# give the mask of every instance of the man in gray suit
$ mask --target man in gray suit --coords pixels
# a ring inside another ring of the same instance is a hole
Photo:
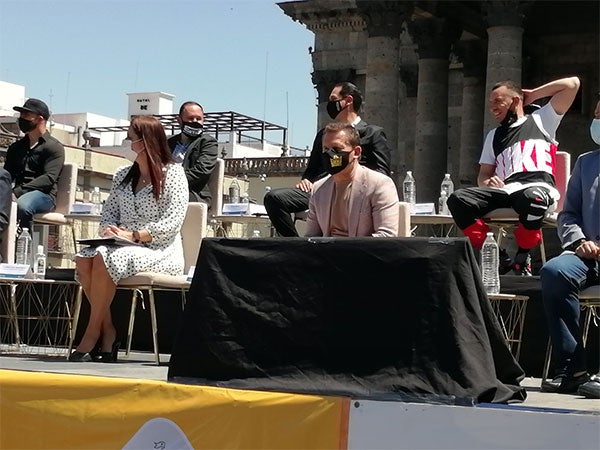
[[[600,240],[600,192],[598,192],[600,181],[600,149],[592,151],[582,154],[577,160],[568,184],[564,206],[558,217],[558,234],[565,251],[559,256],[547,262],[542,268],[540,273],[544,306],[554,354],[555,375],[553,380],[542,380],[542,391],[566,393],[576,393],[591,398],[600,398],[600,375],[594,375],[590,378],[587,372],[580,322],[579,291],[599,283]],[[591,138],[600,146],[600,99],[596,106],[594,118],[590,127]]]

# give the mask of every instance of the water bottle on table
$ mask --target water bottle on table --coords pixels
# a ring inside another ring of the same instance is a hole
[[[94,189],[91,195],[91,201],[93,205],[92,210],[92,214],[97,214],[97,215],[101,214],[102,210],[102,203],[101,194],[99,188],[100,187],[94,187]]]
[[[440,193],[445,193],[446,197],[448,197],[453,193],[454,189],[454,185],[452,180],[451,179],[450,174],[446,173],[443,180],[441,184]]]
[[[438,202],[438,214],[443,215],[450,215],[450,212],[447,206],[447,200],[449,196],[453,193],[454,189],[453,182],[450,177],[450,174],[446,173],[440,187],[440,196]]]
[[[482,279],[487,294],[498,294],[500,291],[500,280],[498,268],[499,264],[499,249],[492,232],[488,232],[481,251],[481,255],[482,265],[481,269]]]
[[[44,279],[46,272],[46,264],[47,260],[44,251],[44,245],[38,245],[36,257],[34,267],[34,272],[35,278],[40,279]]]
[[[447,200],[448,198],[445,192],[446,191],[442,191],[438,201],[438,214],[443,215],[448,215],[450,214],[447,206]]]
[[[239,203],[240,201],[240,187],[236,177],[234,178],[231,183],[229,187],[229,202],[232,203]]]
[[[403,195],[404,201],[410,203],[412,208],[416,203],[416,183],[411,171],[407,171],[407,174],[404,180],[403,185]]]
[[[16,249],[16,256],[15,260],[17,264],[24,264],[31,265],[32,261],[32,239],[30,234],[28,228],[23,228],[22,232],[17,240]]]

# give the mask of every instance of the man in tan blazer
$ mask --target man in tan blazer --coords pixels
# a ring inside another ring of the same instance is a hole
[[[323,148],[322,153],[323,163],[330,175],[314,184],[309,204],[309,210],[305,236],[319,236],[348,237],[371,236],[388,237],[397,236],[399,223],[399,201],[397,191],[392,179],[385,175],[360,165],[359,163],[361,152],[359,132],[350,124],[335,122],[327,125],[323,135]]]

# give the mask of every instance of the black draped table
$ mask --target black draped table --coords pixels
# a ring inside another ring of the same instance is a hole
[[[472,249],[466,238],[283,238],[243,239],[208,238],[203,241],[187,302],[171,356],[168,374],[169,380],[225,387],[359,397],[392,398],[422,397],[471,402],[503,402],[523,400],[526,392],[518,385],[524,373],[509,351],[482,285]]]

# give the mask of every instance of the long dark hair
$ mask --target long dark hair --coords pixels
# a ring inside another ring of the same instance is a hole
[[[168,164],[173,162],[172,154],[168,145],[166,135],[162,125],[154,116],[134,116],[129,127],[139,138],[143,140],[147,155],[154,198],[158,200],[161,194],[164,190],[164,181],[165,175],[162,169]],[[138,182],[140,175],[139,165],[135,162],[124,179],[123,183],[131,182],[133,186]]]

